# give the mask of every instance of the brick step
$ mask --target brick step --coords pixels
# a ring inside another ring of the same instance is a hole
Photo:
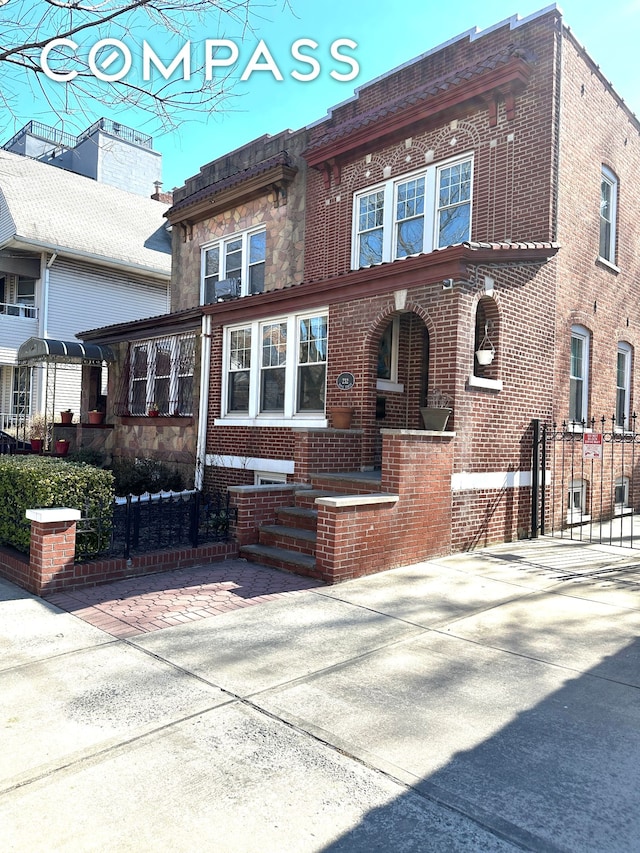
[[[298,508],[311,509],[315,509],[315,500],[320,497],[329,497],[336,496],[337,492],[332,490],[312,489],[308,489],[300,491],[296,491],[295,496],[295,506]]]
[[[364,473],[356,472],[345,472],[333,474],[315,474],[311,476],[312,491],[325,490],[340,494],[366,494],[380,492],[381,482],[379,472],[368,472]]]
[[[279,523],[285,526],[315,531],[317,526],[317,510],[303,507],[292,506],[294,507],[281,507],[276,510],[276,515]]]
[[[289,527],[278,525],[262,525],[259,529],[259,544],[272,547],[285,549],[292,552],[306,554],[314,558],[316,545],[316,535],[315,531],[299,528]]]
[[[315,558],[305,554],[297,553],[280,548],[257,544],[243,546],[240,550],[240,555],[250,561],[259,563],[305,576],[317,577]]]

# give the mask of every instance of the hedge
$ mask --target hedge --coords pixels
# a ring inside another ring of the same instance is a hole
[[[103,516],[112,507],[114,498],[114,482],[112,473],[83,463],[73,463],[54,458],[31,455],[19,456],[0,456],[0,543],[9,545],[28,554],[30,541],[30,523],[25,518],[26,509],[61,507],[76,508],[91,517]],[[110,536],[110,523],[104,527],[104,536]]]

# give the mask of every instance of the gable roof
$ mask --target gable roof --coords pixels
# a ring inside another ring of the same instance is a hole
[[[7,246],[57,253],[62,256],[88,261],[99,266],[113,267],[168,280],[171,268],[171,242],[163,215],[169,206],[23,156],[0,150],[0,248]]]

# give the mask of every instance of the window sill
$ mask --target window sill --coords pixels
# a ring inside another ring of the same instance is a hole
[[[475,376],[473,374],[468,376],[468,388],[478,388],[495,391],[499,392],[503,390],[503,384],[502,380],[497,380]]]
[[[228,416],[214,419],[213,426],[244,427],[276,427],[299,428],[326,428],[328,425],[327,417],[319,415],[312,417],[302,417],[300,416],[288,418],[282,416],[264,417],[266,416],[254,417],[234,417]]]
[[[404,391],[404,384],[395,382],[389,380],[383,379],[377,379],[377,387],[376,385],[378,391],[394,392],[403,393]]]
[[[566,520],[567,525],[572,526],[580,525],[591,521],[591,516],[576,511],[574,512],[568,512]]]
[[[128,415],[119,417],[121,425],[161,426],[180,426],[191,425],[194,419],[192,415],[176,416],[160,416],[156,417],[146,416],[132,416]]]
[[[564,432],[566,434],[591,434],[595,431],[590,427],[585,427],[580,423],[567,422]]]
[[[617,274],[621,272],[620,268],[616,265],[610,261],[605,258],[598,256],[596,259],[596,263],[600,265]]]

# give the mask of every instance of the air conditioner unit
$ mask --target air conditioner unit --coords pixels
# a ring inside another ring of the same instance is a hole
[[[229,278],[213,282],[206,282],[205,303],[208,304],[216,302],[226,301],[236,297],[240,296],[240,279],[234,278]]]

